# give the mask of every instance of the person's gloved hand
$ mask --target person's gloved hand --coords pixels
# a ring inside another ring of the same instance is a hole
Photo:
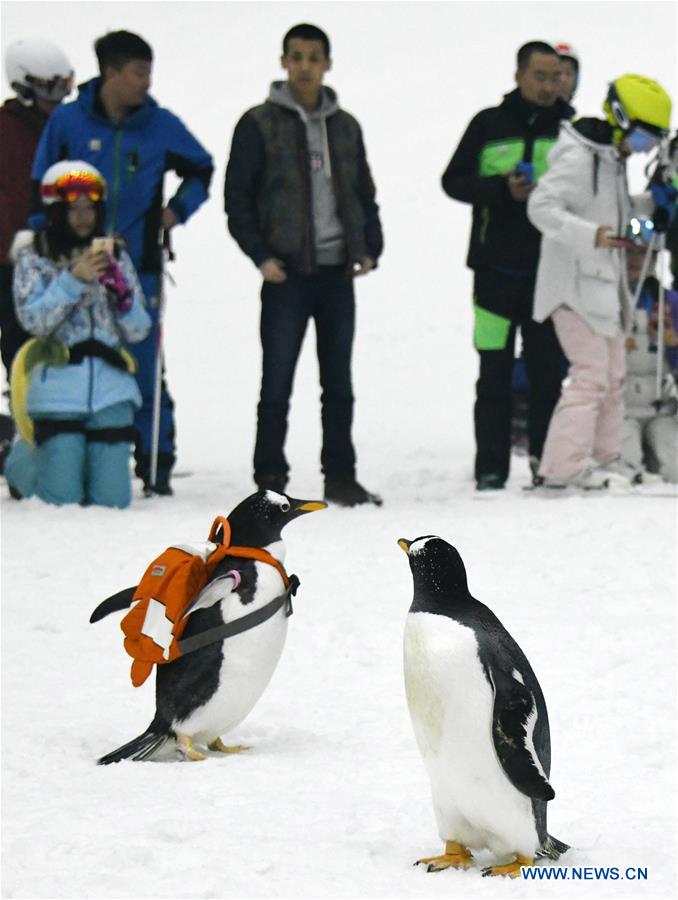
[[[678,210],[676,203],[678,196],[678,189],[671,184],[663,183],[651,184],[650,187],[655,206],[653,216],[653,220],[656,232],[659,233],[666,231],[673,221]]]
[[[124,275],[116,259],[111,257],[108,265],[103,274],[99,277],[99,281],[106,289],[113,300],[116,309],[119,313],[124,314],[131,308],[132,302],[132,294]]]

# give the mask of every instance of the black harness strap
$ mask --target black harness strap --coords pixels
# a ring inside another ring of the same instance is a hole
[[[133,426],[126,426],[95,429],[86,429],[84,420],[67,420],[35,419],[34,424],[34,435],[35,443],[39,446],[51,438],[61,434],[79,434],[84,433],[87,441],[110,444],[121,443],[132,443],[136,437],[136,432]]]
[[[81,420],[64,420],[42,419],[34,419],[34,439],[37,446],[41,445],[54,436],[67,433],[76,434],[84,432],[84,422]]]
[[[185,655],[212,643],[222,641],[229,637],[242,633],[253,628],[269,619],[280,609],[284,606],[286,607],[285,617],[291,616],[293,612],[291,597],[295,594],[299,584],[298,578],[292,574],[287,590],[260,609],[241,617],[233,622],[224,624],[201,632],[178,642],[178,646],[181,655]]]
[[[131,443],[136,439],[136,429],[132,426],[121,426],[96,429],[89,429],[85,431],[87,441],[91,443],[95,442],[100,443],[112,444],[124,442]]]
[[[69,365],[75,365],[79,364],[87,357],[99,357],[114,367],[124,371],[128,371],[126,362],[117,350],[95,339],[90,339],[74,345],[69,348]]]

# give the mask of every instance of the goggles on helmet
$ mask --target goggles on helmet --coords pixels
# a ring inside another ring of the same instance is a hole
[[[46,202],[58,200],[73,203],[79,196],[84,196],[93,202],[104,200],[105,186],[100,178],[88,172],[76,171],[71,171],[57,179],[53,184],[43,185],[41,189],[41,197]]]
[[[633,123],[628,131],[624,136],[627,145],[632,152],[646,153],[652,150],[659,144],[661,139],[659,135],[638,124]]]
[[[59,102],[71,92],[73,85],[73,74],[67,77],[56,76],[48,80],[39,78],[29,75],[26,76],[26,81],[35,96],[43,100],[50,102]]]
[[[635,137],[639,145],[645,146],[650,135],[654,137],[654,142],[650,144],[649,149],[657,145],[667,133],[667,129],[656,124],[651,124],[638,116],[630,114],[620,97],[615,82],[612,82],[609,87],[605,107],[610,123],[618,126],[626,138],[633,130],[640,129],[646,134],[643,138]],[[645,152],[641,149],[635,152]],[[627,76],[631,79],[635,76]]]

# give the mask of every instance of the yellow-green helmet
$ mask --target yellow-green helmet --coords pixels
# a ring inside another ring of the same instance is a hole
[[[665,90],[654,80],[638,74],[625,74],[614,80],[610,85],[603,109],[610,124],[627,132],[635,122],[661,133],[668,131],[670,125],[671,99]]]

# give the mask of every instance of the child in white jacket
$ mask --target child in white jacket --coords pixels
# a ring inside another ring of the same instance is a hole
[[[631,216],[652,213],[653,205],[650,193],[631,198],[627,188],[625,160],[632,152],[647,152],[657,145],[669,126],[671,103],[669,96],[656,82],[638,75],[625,75],[612,82],[604,107],[608,120],[587,119],[562,123],[559,138],[548,158],[548,169],[528,200],[528,217],[543,235],[535,294],[534,319],[541,322],[552,316],[559,341],[570,363],[569,376],[552,417],[538,472],[539,481],[555,488],[572,484],[585,488],[603,487],[620,474],[625,366],[624,334],[631,326],[632,300],[626,276],[624,235]]]

